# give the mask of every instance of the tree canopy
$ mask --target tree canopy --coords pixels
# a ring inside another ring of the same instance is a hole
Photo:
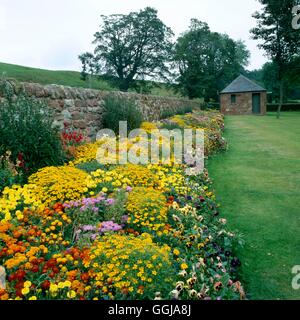
[[[192,98],[204,97],[207,101],[211,98],[217,100],[219,91],[221,90],[230,82],[243,71],[248,62],[250,54],[245,45],[242,41],[235,41],[225,34],[221,34],[211,31],[208,24],[192,18],[189,30],[179,37],[175,49],[175,63],[179,71],[179,76],[178,80],[180,88],[183,94],[187,95]]]
[[[300,54],[300,37],[299,30],[294,29],[292,25],[293,17],[293,8],[300,3],[296,0],[283,0],[279,1],[275,0],[258,0],[263,6],[262,12],[255,12],[253,16],[257,21],[257,26],[251,30],[254,39],[263,41],[258,46],[263,49],[274,64],[273,71],[275,67],[279,89],[280,102],[278,112],[278,117],[279,117],[284,95],[284,86],[287,81],[287,78],[293,77],[294,69]]]
[[[118,83],[120,89],[126,91],[132,86],[135,79],[145,79],[149,77],[157,79],[166,79],[170,73],[168,63],[170,63],[173,44],[172,43],[173,32],[158,17],[157,10],[148,7],[138,12],[132,12],[127,15],[116,14],[108,16],[102,16],[102,23],[100,31],[96,32],[94,42],[96,46],[94,54],[86,53],[80,56],[83,65],[83,76],[92,72],[106,74],[117,77]]]

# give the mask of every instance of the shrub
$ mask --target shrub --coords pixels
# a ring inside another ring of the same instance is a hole
[[[10,159],[11,153],[10,151],[7,151],[4,155],[0,156],[0,194],[4,188],[7,187],[11,186],[14,184],[22,182],[22,176],[18,171],[20,162],[18,162],[16,166]]]
[[[65,156],[57,129],[53,128],[53,117],[46,105],[23,94],[18,95],[14,100],[12,97],[11,92],[4,88],[4,93],[7,99],[2,102],[0,106],[0,155],[10,150],[12,154],[12,159],[17,159],[22,161],[22,171],[27,176],[39,169],[46,166],[63,164]]]
[[[103,118],[103,123],[104,127],[112,130],[116,133],[120,132],[119,131],[119,121],[127,121],[129,131],[133,130],[140,127],[143,120],[142,112],[136,107],[134,103],[126,100],[122,100],[118,98],[112,97],[107,97],[105,100],[105,108]]]
[[[7,169],[1,169],[0,167],[0,192],[7,186],[8,186],[12,185],[13,181],[13,176],[11,172]]]
[[[174,110],[164,110],[161,114],[160,118],[161,120],[169,118],[174,116],[175,115],[182,115],[193,112],[193,108],[190,106],[184,106]]]

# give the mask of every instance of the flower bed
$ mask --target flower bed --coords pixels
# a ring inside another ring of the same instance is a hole
[[[0,201],[0,262],[3,278],[0,282],[0,299],[78,299],[82,300],[117,299],[244,299],[244,291],[236,275],[240,263],[233,253],[239,238],[227,230],[226,221],[219,216],[218,207],[207,172],[194,176],[186,176],[184,166],[160,165],[101,166],[94,162],[99,142],[78,147],[75,160],[62,167],[46,167],[30,177],[27,185],[4,188]],[[175,123],[180,118],[180,127],[188,126],[206,128],[207,143],[206,148],[207,155],[225,148],[226,144],[222,138],[223,117],[217,112],[197,112],[186,116],[175,117]],[[161,123],[142,125],[147,128],[160,127]]]

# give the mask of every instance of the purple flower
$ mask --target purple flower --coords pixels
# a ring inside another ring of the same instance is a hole
[[[134,189],[132,187],[128,186],[127,185],[126,190],[128,192],[130,192]]]
[[[110,198],[111,199],[107,199],[106,202],[107,205],[113,205],[115,202],[115,200]]]
[[[91,238],[93,241],[96,240],[96,239],[98,235],[97,234],[93,234],[91,237]]]
[[[98,230],[100,233],[104,233],[110,231],[114,231],[114,232],[118,231],[122,229],[122,225],[121,227],[120,225],[115,223],[112,221],[105,221],[103,222],[102,222],[101,226]]]
[[[85,225],[80,228],[84,231],[95,231],[96,229],[96,227],[92,225]]]
[[[122,215],[121,222],[123,223],[127,223],[127,222],[129,218],[129,216],[128,215],[124,215],[123,217]]]

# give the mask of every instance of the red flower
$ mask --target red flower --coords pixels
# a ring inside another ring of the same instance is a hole
[[[45,280],[41,285],[41,288],[44,290],[49,290],[50,286],[50,281],[49,280]]]

